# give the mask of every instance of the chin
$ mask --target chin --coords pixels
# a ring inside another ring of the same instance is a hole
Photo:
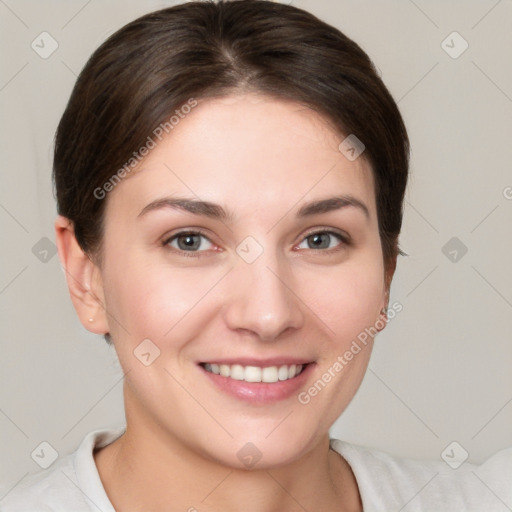
[[[319,440],[312,435],[307,435],[302,424],[301,429],[292,431],[284,428],[279,434],[277,430],[266,437],[267,433],[261,434],[262,429],[255,429],[253,434],[246,433],[220,443],[210,438],[210,444],[204,447],[207,457],[223,465],[236,469],[241,469],[251,471],[266,469],[273,469],[286,466],[295,462],[312,449]]]

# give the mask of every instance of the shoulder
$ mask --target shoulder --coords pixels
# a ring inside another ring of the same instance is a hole
[[[351,466],[358,484],[365,512],[393,509],[406,511],[437,512],[446,510],[452,512],[482,512],[498,512],[510,510],[512,506],[512,448],[500,451],[480,466],[466,463],[454,470],[440,459],[436,461],[424,461],[393,456],[380,451],[331,439],[331,448],[338,452]]]
[[[95,510],[114,511],[106,495],[94,462],[93,452],[95,448],[104,446],[112,442],[124,432],[124,428],[105,430],[96,430],[87,434],[76,451],[59,459],[48,469],[26,476],[12,490],[3,490],[4,497],[0,499],[0,512],[70,512],[88,512]]]
[[[55,463],[52,467],[34,474],[30,474],[22,479],[20,483],[7,493],[0,503],[0,511],[5,512],[53,512],[64,510],[58,503],[72,503],[81,501],[77,493],[78,489],[76,479],[76,475],[73,466],[73,455],[67,455]]]

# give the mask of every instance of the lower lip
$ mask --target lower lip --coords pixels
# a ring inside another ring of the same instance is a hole
[[[252,383],[234,379],[209,372],[201,366],[199,367],[213,383],[222,391],[238,399],[253,403],[268,404],[287,399],[291,396],[298,394],[299,390],[305,383],[313,369],[314,363],[309,363],[297,377],[284,381],[278,381],[274,383],[262,383],[264,382]]]

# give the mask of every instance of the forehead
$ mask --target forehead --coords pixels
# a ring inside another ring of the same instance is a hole
[[[132,173],[118,184],[109,196],[109,208],[142,208],[150,202],[165,196],[193,196],[216,203],[227,204],[242,215],[258,213],[262,215],[276,208],[289,209],[303,201],[339,194],[350,194],[365,202],[373,218],[375,214],[374,184],[371,168],[362,156],[351,162],[338,148],[345,135],[337,133],[321,115],[298,103],[250,94],[198,101],[197,106],[179,120],[162,140],[155,139],[153,148]]]

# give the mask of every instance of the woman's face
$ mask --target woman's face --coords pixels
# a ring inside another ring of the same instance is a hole
[[[387,299],[372,172],[363,158],[349,159],[337,148],[344,137],[337,136],[317,113],[297,104],[250,94],[199,102],[148,155],[133,174],[123,180],[108,194],[102,255],[101,276],[109,327],[125,375],[125,407],[129,427],[143,435],[158,435],[209,458],[231,466],[248,467],[259,457],[258,467],[270,467],[294,461],[327,437],[328,429],[352,399],[364,375],[372,347],[371,336],[363,344],[357,336],[383,321],[380,312]]]

